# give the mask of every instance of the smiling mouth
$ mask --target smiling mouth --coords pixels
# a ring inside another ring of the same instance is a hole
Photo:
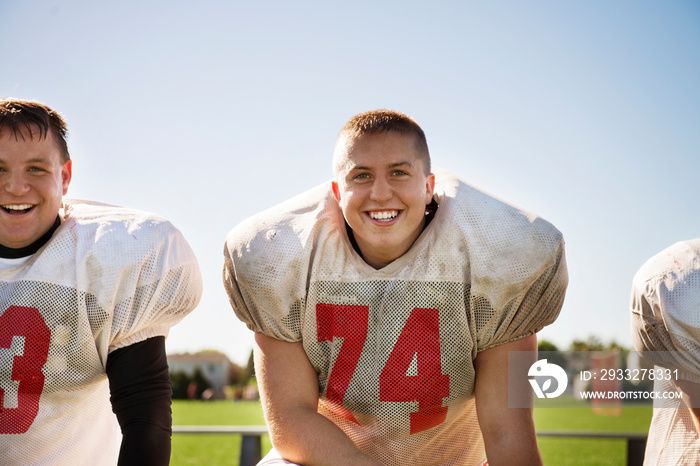
[[[10,205],[3,205],[2,208],[4,211],[12,215],[18,215],[26,213],[30,211],[34,206],[30,204],[14,204]]]
[[[367,213],[372,219],[381,222],[389,222],[396,218],[399,214],[399,211],[395,210],[390,211],[381,211],[375,212],[371,211]]]

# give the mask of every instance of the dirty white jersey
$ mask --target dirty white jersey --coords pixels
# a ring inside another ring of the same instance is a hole
[[[302,343],[309,359],[318,374],[320,394],[319,412],[337,424],[362,451],[384,464],[481,464],[485,456],[473,398],[475,376],[473,362],[479,351],[531,335],[555,320],[563,303],[567,279],[562,236],[549,222],[493,197],[444,172],[437,172],[435,193],[439,207],[433,219],[408,252],[379,271],[366,264],[352,247],[341,211],[332,195],[330,181],[240,224],[229,233],[225,247],[224,281],[236,314],[251,329],[280,340]]]
[[[116,464],[121,436],[109,399],[109,390],[105,367],[111,351],[157,336],[162,336],[196,306],[201,296],[201,277],[196,259],[180,232],[164,219],[143,212],[82,201],[65,201],[60,213],[61,224],[47,244],[27,260],[4,260],[0,265],[0,465],[37,465]]]
[[[659,367],[673,370],[679,379],[700,383],[700,238],[674,244],[648,260],[634,277],[630,305],[633,340],[635,348]],[[677,465],[700,464],[700,440],[694,426],[690,412],[682,399],[654,399],[654,411],[645,454],[645,465]],[[660,392],[670,392],[678,390],[673,380],[656,380],[654,390]]]

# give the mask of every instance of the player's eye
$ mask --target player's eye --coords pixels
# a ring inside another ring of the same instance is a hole
[[[353,179],[358,180],[362,180],[367,179],[371,176],[367,173],[359,173],[355,175],[354,174]]]
[[[392,173],[392,175],[397,176],[407,176],[408,174],[408,173],[402,170],[394,170]]]

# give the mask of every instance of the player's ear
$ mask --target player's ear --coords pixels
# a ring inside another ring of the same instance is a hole
[[[68,189],[72,176],[72,162],[73,161],[69,160],[65,163],[64,163],[61,169],[62,185],[63,191],[63,195],[67,194]]]
[[[331,184],[332,186],[332,191],[333,195],[337,202],[340,202],[340,194],[339,187],[337,181],[333,180]]]
[[[426,178],[426,189],[425,204],[427,205],[431,203],[433,196],[434,192],[435,180],[435,175],[431,172]]]

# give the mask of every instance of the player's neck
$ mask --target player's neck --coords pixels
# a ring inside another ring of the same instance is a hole
[[[60,218],[58,215],[55,221],[51,228],[35,242],[27,246],[20,248],[10,248],[0,244],[0,258],[15,259],[21,258],[33,255],[35,253],[45,244],[49,241],[53,234],[60,225]]]

